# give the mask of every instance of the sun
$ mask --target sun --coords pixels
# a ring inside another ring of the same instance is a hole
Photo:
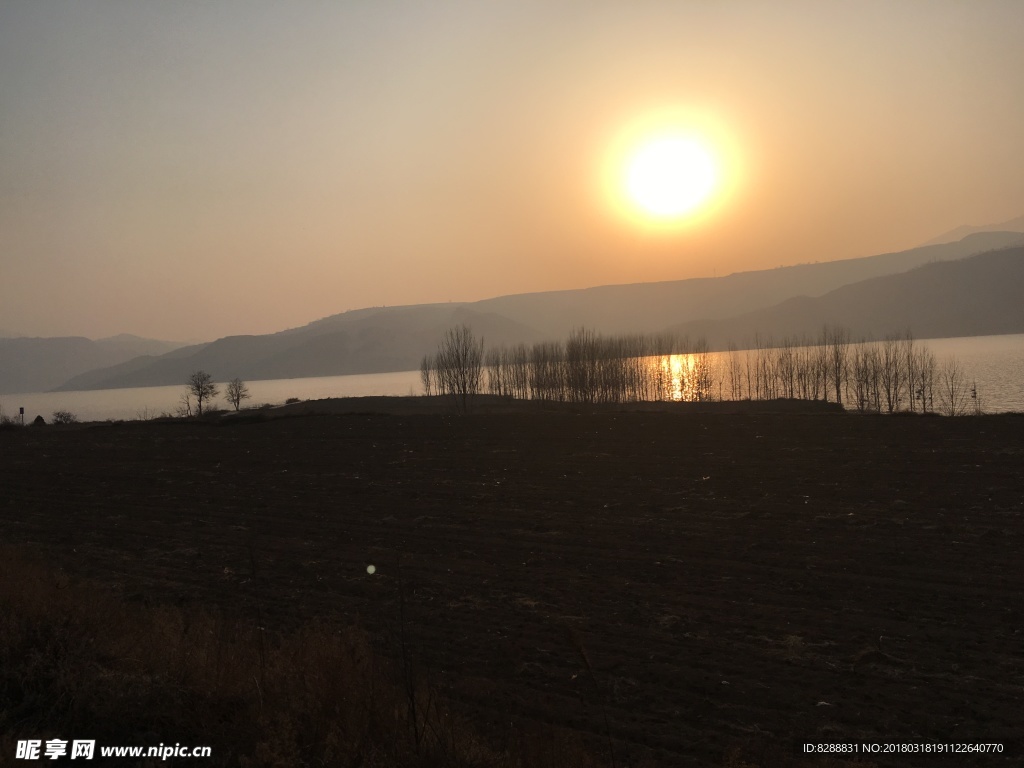
[[[709,111],[693,108],[669,107],[638,114],[609,136],[601,165],[601,194],[605,208],[632,228],[646,234],[671,236],[710,224],[726,207],[738,201],[738,195],[745,183],[747,162],[741,157],[738,137],[728,121]]]
[[[644,143],[633,153],[628,162],[624,182],[629,200],[641,211],[656,219],[676,219],[696,211],[714,192],[718,179],[718,170],[712,153],[696,140],[680,136],[656,137]]]

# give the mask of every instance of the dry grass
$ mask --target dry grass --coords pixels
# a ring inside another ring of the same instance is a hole
[[[201,611],[165,606],[129,606],[92,586],[75,584],[58,572],[8,550],[0,563],[0,750],[10,755],[18,738],[89,738],[105,745],[175,743],[214,746],[212,765],[241,766],[359,765],[372,768],[389,766],[514,766],[523,764],[516,750],[497,751],[451,713],[421,680],[411,688],[398,684],[402,672],[375,653],[365,632],[315,624],[283,637],[265,637],[258,626]],[[598,766],[582,753],[559,765]]]

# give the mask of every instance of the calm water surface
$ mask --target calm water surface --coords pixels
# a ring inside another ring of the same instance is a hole
[[[928,340],[921,342],[934,352],[940,364],[949,357],[956,357],[976,386],[985,412],[1024,411],[1024,334]],[[7,417],[17,415],[19,408],[24,407],[26,423],[41,414],[49,422],[54,411],[65,410],[75,413],[82,421],[149,418],[165,413],[175,414],[186,386],[169,386],[73,392],[13,394],[0,396],[0,408]],[[263,403],[280,404],[289,398],[309,399],[380,395],[403,396],[423,393],[418,370],[390,373],[257,381],[246,382],[252,397],[245,404],[251,406]],[[218,407],[225,407],[222,399],[217,402]]]
[[[1024,412],[1024,334],[927,340],[923,343],[934,352],[939,362],[952,356],[962,363],[969,379],[976,383],[983,410],[991,413],[1011,411]]]

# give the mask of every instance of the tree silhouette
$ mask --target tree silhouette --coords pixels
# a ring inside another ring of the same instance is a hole
[[[226,391],[226,397],[230,403],[234,406],[235,411],[238,411],[242,400],[249,399],[251,396],[246,384],[238,378],[234,378],[228,383]]]
[[[197,415],[202,415],[204,402],[212,400],[219,392],[210,374],[201,370],[197,370],[190,375],[187,382],[188,392],[196,398],[197,406],[196,411]]]
[[[447,330],[433,359],[432,367],[435,372],[437,389],[443,394],[453,395],[458,410],[465,412],[469,409],[471,398],[481,392],[483,383],[484,341],[474,336],[472,331],[466,324]]]

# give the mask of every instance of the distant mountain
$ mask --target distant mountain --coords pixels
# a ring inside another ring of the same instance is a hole
[[[96,344],[110,351],[134,357],[142,355],[158,356],[187,345],[183,342],[173,342],[144,338],[130,334],[120,334],[96,340]]]
[[[656,332],[690,321],[722,319],[771,306],[797,296],[816,297],[863,279],[902,272],[927,263],[950,260],[1024,241],[1021,233],[978,233],[957,242],[864,258],[803,265],[710,278],[505,296],[472,303],[420,305],[356,310],[318,320],[305,326],[268,335],[228,337],[203,345],[182,348],[161,356],[134,359],[109,368],[89,371],[66,381],[59,390],[91,389],[180,384],[194,370],[203,369],[221,382],[237,376],[246,380],[307,377],[416,369],[423,355],[435,350],[445,330],[459,323],[469,324],[488,346],[566,337],[573,328],[583,326],[605,333]]]
[[[925,246],[948,243],[962,240],[963,238],[976,233],[999,232],[1019,232],[1024,233],[1024,214],[1009,221],[998,224],[975,226],[967,225],[959,227],[933,239],[924,244]]]
[[[41,391],[51,389],[85,371],[117,364],[143,354],[162,355],[181,345],[170,342],[142,338],[125,334],[96,341],[81,337],[36,338],[28,337],[0,338],[0,394]]]
[[[208,372],[219,382],[239,377],[245,380],[310,377],[416,369],[425,352],[435,349],[448,328],[465,322],[490,344],[540,341],[541,336],[535,329],[492,313],[480,312],[461,304],[434,304],[357,310],[323,319],[302,327],[268,335],[226,337],[208,344],[183,348],[157,358],[140,358],[107,369],[85,373],[66,382],[59,390],[96,389],[162,385],[183,383],[191,372],[200,369]]]
[[[724,349],[730,341],[742,346],[749,345],[758,336],[763,340],[816,336],[825,325],[840,326],[849,329],[855,339],[876,338],[910,330],[916,338],[927,338],[1024,333],[1024,245],[989,252],[955,261],[931,263],[900,274],[874,278],[845,286],[819,297],[795,297],[772,307],[726,319],[694,321],[673,326],[671,331],[692,338],[704,337],[714,349]]]
[[[724,277],[597,287],[587,289],[513,295],[480,301],[470,305],[475,309],[498,313],[512,320],[527,323],[549,338],[563,338],[575,327],[584,326],[604,333],[653,332],[686,320],[724,318],[770,306],[793,296],[819,296],[847,284],[873,277],[902,272],[927,263],[955,259],[1024,242],[1024,234],[1015,231],[972,234],[958,242],[921,247],[906,251],[853,259],[807,264],[731,274]]]

